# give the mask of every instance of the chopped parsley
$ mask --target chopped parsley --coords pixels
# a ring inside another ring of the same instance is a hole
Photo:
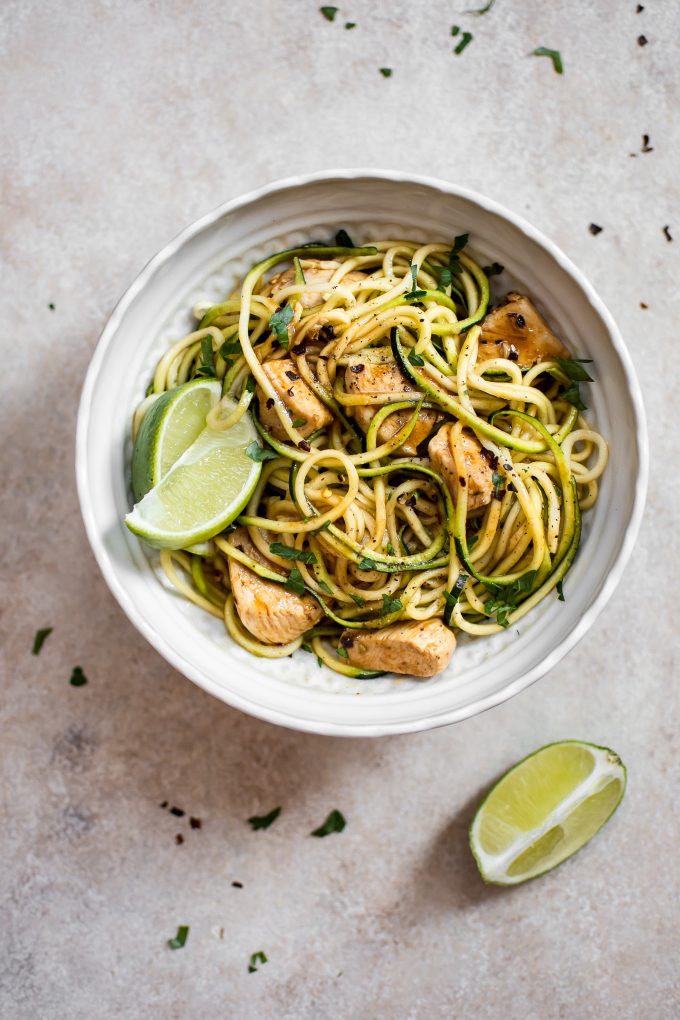
[[[337,655],[342,658],[348,659],[348,652],[346,648],[341,645],[339,645],[336,650]]]
[[[240,355],[242,351],[240,341],[236,340],[225,340],[219,350],[220,356],[226,361],[231,355],[238,354]]]
[[[266,447],[261,446],[256,440],[253,440],[245,450],[247,456],[252,460],[256,462],[263,462],[268,460],[275,459],[279,456],[276,452]]]
[[[462,272],[463,267],[458,256],[461,251],[465,248],[469,240],[469,233],[457,235],[454,239],[454,243],[450,251],[448,268],[451,274]]]
[[[342,247],[353,248],[355,247],[349,234],[343,228],[337,231],[335,238],[335,242],[337,246]]]
[[[43,645],[48,636],[52,633],[53,629],[52,627],[38,629],[36,632],[32,648],[32,654],[37,656],[40,652]]]
[[[483,271],[487,277],[491,277],[496,275],[500,275],[504,270],[504,266],[499,263],[494,261],[491,265],[483,267]]]
[[[322,6],[319,10],[327,21],[333,22],[338,11],[338,8],[335,6]]]
[[[459,55],[463,52],[468,45],[474,38],[472,33],[466,31],[463,32],[460,40],[454,49],[454,54]]]
[[[564,400],[578,410],[583,411],[587,409],[587,407],[582,399],[578,382],[574,381],[570,386],[563,391],[561,395]]]
[[[489,583],[485,585],[492,597],[484,603],[484,608],[489,615],[495,611],[496,621],[501,627],[505,628],[509,626],[508,614],[518,607],[521,595],[530,592],[537,574],[537,570],[530,570],[510,585],[505,586]]]
[[[403,608],[403,602],[398,598],[393,598],[387,594],[382,594],[383,604],[381,615],[385,615],[395,613]]]
[[[362,607],[366,605],[366,600],[361,596],[351,593],[350,593],[352,598],[358,607]]]
[[[292,560],[297,560],[309,565],[316,562],[316,555],[311,551],[305,551],[296,549],[279,542],[275,542],[270,544],[269,548],[271,553],[282,558]]]
[[[307,419],[303,418],[297,418],[293,420],[292,424],[294,428],[299,428],[304,427],[307,423]]]
[[[412,351],[408,356],[408,360],[412,365],[420,367],[425,365],[425,361],[423,357],[414,351]]]
[[[55,304],[51,302],[48,305],[49,310],[54,311],[55,309]]]
[[[264,964],[268,962],[268,959],[266,955],[262,950],[251,955],[248,967],[248,973],[255,973],[258,969],[258,964]],[[336,8],[329,8],[335,12]],[[332,21],[332,18],[328,19]]]
[[[352,22],[347,22],[343,25],[346,30],[350,30],[355,28],[356,27],[356,23]]]
[[[185,925],[178,926],[176,935],[172,938],[167,940],[167,943],[170,948],[174,950],[183,948],[186,943],[189,932],[189,926]]]
[[[196,377],[201,377],[214,378],[216,375],[214,353],[212,343],[212,338],[209,336],[201,338],[201,358],[198,369],[196,373]]]
[[[367,571],[375,569],[375,562],[371,560],[367,557],[362,557],[357,564],[358,569]]]
[[[322,579],[316,581],[320,587],[327,595],[332,595],[332,590],[330,586]]]
[[[69,681],[71,686],[78,687],[86,685],[88,680],[80,666],[76,665],[73,670]]]
[[[252,816],[246,820],[253,830],[256,831],[269,828],[279,816],[282,810],[281,806],[277,806],[267,814],[263,816]]]
[[[387,78],[391,77],[393,72],[391,68],[384,67],[379,69],[380,73],[383,77]]]
[[[451,28],[451,36],[455,37],[459,34],[460,30],[459,26],[457,25],[452,25]]]
[[[590,382],[594,381],[583,366],[584,363],[592,363],[592,359],[587,359],[565,358],[556,357],[554,360],[560,369],[570,380],[580,382]]]
[[[493,498],[496,499],[500,499],[505,491],[503,487],[505,479],[502,474],[494,472],[492,475],[492,483],[494,487]]]
[[[563,64],[560,52],[556,50],[541,46],[533,50],[530,55],[549,57],[552,61],[555,72],[559,74],[563,74]]]
[[[289,338],[288,327],[293,318],[294,313],[291,305],[287,304],[272,315],[269,321],[269,326],[280,345],[286,349],[288,348]]]
[[[556,585],[556,589],[559,601],[565,602],[565,599],[563,591],[563,581],[559,580]]]
[[[334,809],[329,814],[323,824],[309,834],[315,837],[321,838],[330,834],[342,832],[346,825],[346,820],[340,811]]]
[[[295,594],[302,596],[305,592],[305,585],[301,574],[297,568],[293,568],[284,585],[285,588]]]

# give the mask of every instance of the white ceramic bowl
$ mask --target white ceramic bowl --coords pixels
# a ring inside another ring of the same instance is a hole
[[[417,731],[467,718],[518,693],[555,665],[586,632],[611,596],[634,544],[641,519],[647,480],[646,430],[641,396],[627,352],[613,319],[584,277],[557,247],[519,217],[482,196],[443,182],[392,172],[356,170],[332,172],[285,180],[227,203],[183,231],[150,262],[122,298],[103,331],[89,369],[82,394],[77,431],[77,481],[83,516],[91,545],[109,587],[134,625],[174,667],[218,698],[255,716],[294,728],[332,735],[368,736]],[[612,441],[610,461],[595,509],[585,515],[582,548],[565,582],[566,603],[549,597],[516,626],[491,638],[461,641],[445,674],[426,682],[392,678],[364,681],[346,680],[318,666],[313,656],[303,653],[275,662],[254,658],[233,643],[220,623],[173,593],[158,577],[154,558],[121,523],[129,504],[129,428],[132,409],[140,399],[162,351],[192,326],[189,310],[199,300],[219,301],[249,266],[271,252],[312,239],[329,238],[343,226],[362,244],[380,236],[446,241],[463,232],[471,233],[470,251],[483,262],[500,261],[507,269],[495,292],[517,283],[534,297],[575,353],[593,358],[597,383],[587,390],[597,428]]]

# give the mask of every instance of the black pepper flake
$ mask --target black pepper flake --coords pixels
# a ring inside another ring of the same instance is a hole
[[[335,339],[335,333],[334,328],[332,324],[324,324],[321,328],[319,332],[319,337],[327,342]]]
[[[512,482],[508,482],[506,491],[513,492],[517,490]]]
[[[671,242],[673,239],[671,234],[670,231],[669,225],[665,225],[662,229],[662,231],[668,242]]]
[[[343,635],[340,639],[340,645],[344,648],[350,648],[352,645],[354,640],[353,636],[349,635]]]
[[[159,805],[162,809],[166,809],[168,806],[169,801],[165,800]]]
[[[176,817],[182,817],[185,815],[185,811],[175,806],[170,808],[170,813]]]
[[[595,236],[602,232],[603,229],[604,228],[594,223],[591,223],[588,228],[591,234]]]
[[[275,404],[275,402],[274,398],[268,398],[266,402],[266,408],[269,409],[273,408]]]
[[[648,309],[648,305],[644,302],[641,301],[639,304],[640,304],[640,308],[644,310]]]
[[[293,354],[299,355],[304,353],[306,349],[306,340],[302,340],[302,341],[291,348]]]
[[[646,37],[642,34],[638,37],[637,41],[639,46],[643,46],[647,45],[648,41]]]
[[[497,466],[498,462],[498,458],[496,454],[489,450],[483,447],[480,452],[482,457],[489,465],[494,471]]]
[[[517,349],[514,345],[511,345],[509,351],[507,355],[507,359],[513,361],[517,361],[519,358],[519,353]]]
[[[416,506],[417,499],[415,495],[411,495],[406,501],[406,506],[412,508]]]
[[[285,374],[291,381],[295,381],[299,380],[300,376],[294,372],[289,370],[286,370]]]
[[[176,844],[180,845],[184,843],[184,837],[181,833],[177,833],[179,834],[176,834],[175,839]]]
[[[638,14],[644,11],[644,6],[640,4],[638,4],[636,8],[636,13]]]
[[[189,819],[190,828],[195,829],[201,829],[202,825],[202,820],[199,818],[191,816]]]
[[[461,487],[465,488],[467,484],[466,480],[463,476],[459,476],[458,480]]]
[[[238,881],[234,881],[230,884],[235,888],[241,889],[243,888],[243,884]]]
[[[300,449],[301,449],[306,452],[310,452],[311,448],[310,444],[306,441],[302,440],[298,445]]]
[[[653,147],[649,146],[650,136],[647,134],[643,134],[642,139],[642,146],[640,151],[643,153],[646,153],[654,151]]]
[[[357,364],[350,366],[350,371],[353,373],[358,374],[362,373],[365,369],[365,364]]]

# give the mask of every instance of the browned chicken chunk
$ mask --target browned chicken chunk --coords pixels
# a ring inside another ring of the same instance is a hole
[[[349,663],[360,668],[385,671],[425,678],[434,676],[446,667],[456,646],[456,640],[452,631],[439,619],[395,623],[381,630],[367,631],[345,630],[340,639],[341,646],[347,649]]]
[[[470,430],[463,429],[457,439],[451,425],[444,425],[430,441],[428,451],[433,467],[443,478],[447,485],[455,502],[457,501],[459,488],[462,484],[467,487],[468,510],[473,510],[486,505],[491,501],[494,489],[492,468],[484,455],[482,446]],[[460,476],[456,467],[451,445],[453,443],[459,442],[466,469],[466,476]]]
[[[504,304],[488,313],[482,323],[482,331],[479,343],[478,361],[483,361],[493,358],[505,358],[515,361],[523,368],[528,368],[540,361],[558,357],[569,357],[569,353],[563,344],[553,332],[528,298],[516,292],[507,293]]]
[[[345,373],[345,390],[350,393],[397,393],[418,394],[419,390],[405,377],[394,363],[369,363],[360,354],[350,357]],[[409,456],[415,455],[419,444],[427,437],[440,417],[437,411],[422,409],[414,428],[408,439],[400,448],[400,452]],[[378,444],[384,443],[391,439],[408,421],[412,415],[412,410],[406,409],[389,415],[378,430]],[[349,408],[353,413],[356,421],[362,431],[367,432],[371,422],[376,413],[384,405],[371,404]]]
[[[332,423],[333,418],[332,414],[297,372],[294,362],[290,359],[281,359],[262,363],[262,368],[272,383],[277,393],[289,411],[293,422],[304,420],[305,424],[298,426],[298,430],[304,437]],[[283,439],[287,437],[272,401],[258,388],[259,413],[261,422],[276,438]]]
[[[258,639],[266,644],[285,644],[297,638],[321,619],[323,612],[315,600],[309,596],[299,596],[289,591],[279,583],[262,578],[244,565],[229,556],[229,576],[237,612],[244,626]],[[261,555],[250,539],[245,528],[239,528],[228,537],[231,543],[257,562],[273,567]]]
[[[301,263],[306,283],[315,284],[328,282],[340,266],[340,263],[313,259],[302,259]],[[323,304],[332,288],[328,288],[328,291],[318,290],[303,291],[300,297],[304,309],[312,308]],[[295,269],[289,269],[275,275],[270,281],[267,288],[268,292],[272,292],[295,283]],[[350,271],[343,276],[339,284],[358,282],[366,279],[365,273],[357,271]]]

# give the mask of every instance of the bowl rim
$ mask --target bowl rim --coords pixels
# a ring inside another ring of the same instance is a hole
[[[617,587],[640,530],[648,486],[649,456],[646,417],[641,390],[628,349],[611,313],[583,273],[557,245],[522,216],[477,191],[428,175],[375,168],[340,168],[295,175],[273,181],[228,200],[183,228],[146,263],[115,305],[97,340],[84,380],[78,409],[75,450],[75,472],[80,509],[90,546],[107,585],[131,623],[173,668],[221,701],[262,720],[296,730],[330,736],[372,737],[424,731],[464,720],[499,705],[529,687],[557,665],[593,625]],[[548,252],[563,271],[573,279],[602,320],[623,370],[635,421],[635,438],[638,460],[632,508],[618,553],[588,608],[572,631],[531,669],[497,692],[435,716],[367,725],[307,719],[250,700],[217,685],[140,618],[123,585],[119,581],[96,524],[88,483],[87,443],[94,392],[104,357],[126,312],[159,269],[189,241],[224,216],[278,192],[323,182],[350,182],[363,179],[420,185],[468,201],[507,221]]]

